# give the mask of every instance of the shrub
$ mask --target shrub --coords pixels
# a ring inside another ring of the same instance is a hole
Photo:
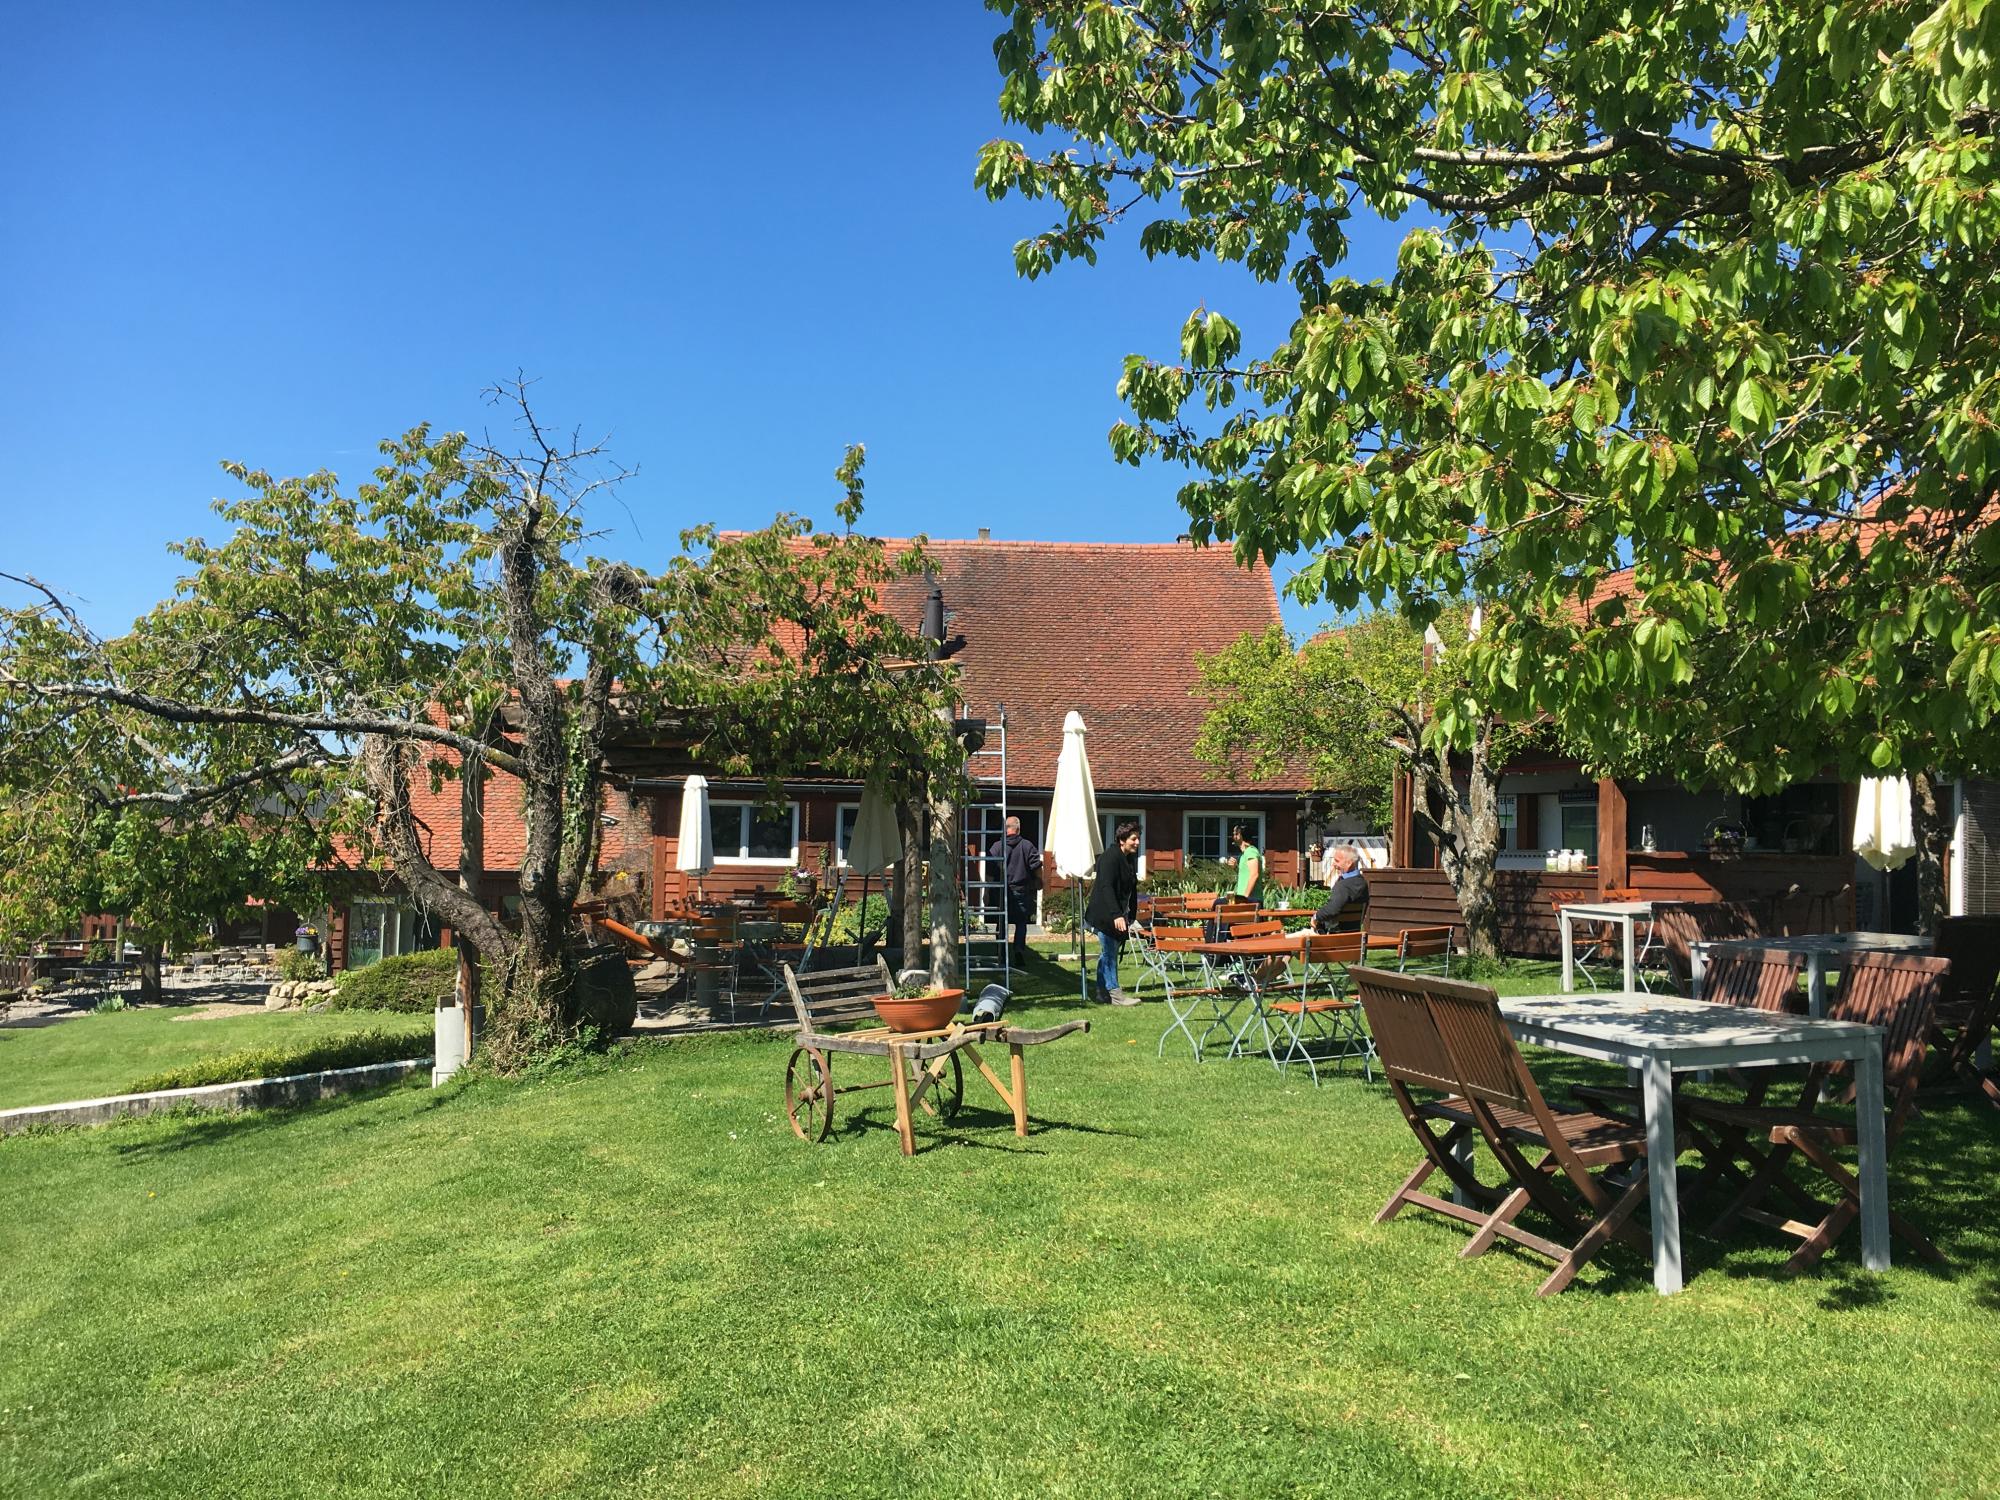
[[[199,1060],[144,1077],[129,1085],[127,1092],[139,1093],[300,1074],[426,1056],[431,1042],[424,1035],[371,1030],[345,1036],[289,1046],[278,1045],[248,1048]]]
[[[1138,883],[1140,891],[1160,895],[1183,895],[1200,892],[1217,892],[1233,890],[1235,883],[1235,869],[1218,861],[1195,861],[1179,869],[1154,872]]]
[[[863,929],[880,938],[888,920],[889,904],[886,896],[871,893],[864,904],[855,900],[844,904],[835,916],[829,945],[851,945],[857,942]]]
[[[1069,935],[1075,931],[1076,923],[1078,885],[1073,884],[1068,886],[1048,888],[1042,892],[1041,919],[1044,930],[1056,935]]]
[[[85,962],[93,966],[101,966],[112,962],[112,948],[110,943],[102,938],[93,938],[85,946]]]
[[[631,970],[622,948],[607,945],[583,950],[577,957],[581,1013],[584,1024],[596,1030],[598,1043],[608,1042],[613,1035],[630,1029],[636,1019],[638,1002]]]
[[[382,959],[374,965],[342,972],[326,1007],[330,1010],[368,1009],[414,1013],[428,1012],[454,999],[459,956],[455,949],[443,948]]]
[[[282,952],[276,965],[281,979],[287,981],[314,981],[325,977],[325,969],[319,954],[302,952],[294,948]]]

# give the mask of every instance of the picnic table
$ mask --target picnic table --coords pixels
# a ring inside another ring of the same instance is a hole
[[[1669,1166],[1677,1156],[1672,1074],[1705,1069],[1844,1061],[1855,1065],[1863,1265],[1881,1271],[1890,1265],[1882,1031],[1874,1025],[1791,1016],[1648,994],[1555,995],[1499,998],[1499,1010],[1517,1041],[1636,1069],[1641,1074],[1648,1153],[1655,1166],[1649,1177],[1655,1287],[1662,1294],[1678,1293],[1684,1282],[1676,1174]]]
[[[1932,939],[1904,934],[1864,931],[1713,940],[1690,946],[1690,958],[1696,997],[1701,996],[1707,955],[1720,952],[1790,954],[1802,956],[1806,962],[1809,1016],[1824,1016],[1827,994],[1826,976],[1829,969],[1845,969],[1844,959],[1860,953],[1903,953],[1929,956],[1935,949]]]
[[[1576,921],[1599,921],[1616,924],[1622,928],[1623,991],[1629,994],[1637,990],[1635,960],[1635,927],[1638,922],[1652,920],[1654,902],[1647,900],[1566,903],[1558,908],[1561,948],[1563,961],[1562,988],[1565,993],[1573,992],[1575,959],[1574,938]]]

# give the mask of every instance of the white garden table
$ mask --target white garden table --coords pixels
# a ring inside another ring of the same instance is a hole
[[[1613,901],[1566,904],[1558,909],[1563,966],[1562,985],[1565,994],[1574,991],[1574,924],[1576,920],[1616,922],[1622,929],[1623,990],[1629,993],[1635,991],[1635,925],[1641,920],[1650,921],[1653,914],[1653,901]]]
[[[1812,1017],[1824,1016],[1826,1006],[1826,976],[1829,969],[1844,970],[1846,959],[1860,953],[1909,953],[1927,955],[1935,948],[1932,939],[1912,935],[1881,932],[1846,932],[1718,940],[1692,945],[1690,965],[1695,996],[1701,996],[1707,955],[1716,952],[1794,954],[1804,957],[1807,965],[1808,1009]]]
[[[1870,1270],[1886,1270],[1890,1264],[1881,1029],[1857,1023],[1803,1018],[1666,997],[1607,994],[1500,998],[1499,1008],[1517,1041],[1626,1066],[1641,1074],[1648,1142],[1650,1203],[1656,1289],[1663,1295],[1678,1292],[1683,1285],[1672,1075],[1701,1069],[1845,1061],[1855,1066],[1863,1266]]]

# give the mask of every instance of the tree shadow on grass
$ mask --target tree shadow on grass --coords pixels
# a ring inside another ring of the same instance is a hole
[[[143,1161],[192,1149],[233,1144],[311,1120],[317,1122],[342,1114],[393,1089],[412,1087],[406,1079],[392,1083],[300,1104],[235,1111],[178,1110],[118,1123],[135,1125],[142,1120],[165,1121],[176,1126],[171,1134],[152,1140],[114,1143],[112,1151],[120,1160]],[[386,1122],[380,1117],[373,1120],[344,1122],[342,1129],[352,1132],[373,1131]]]

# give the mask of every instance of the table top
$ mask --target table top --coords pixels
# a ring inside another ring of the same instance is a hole
[[[1651,916],[1655,902],[1650,900],[1620,901],[1567,903],[1560,907],[1562,911],[1574,915],[1603,918]]]
[[[1880,932],[1844,932],[1770,937],[1707,940],[1702,946],[1711,951],[1796,953],[1803,955],[1869,952],[1905,952],[1929,954],[1934,946],[1933,940],[1915,935]]]
[[[1859,1023],[1817,1019],[1676,998],[1625,992],[1502,997],[1498,1006],[1511,1028],[1537,1042],[1573,1041],[1591,1044],[1593,1051],[1661,1055],[1727,1052],[1735,1048],[1762,1052],[1806,1049],[1824,1056],[1856,1055],[1870,1037],[1880,1036],[1880,1028]]]
[[[1190,943],[1185,945],[1183,951],[1219,956],[1264,957],[1290,955],[1300,952],[1308,933],[1301,932],[1226,941]]]

